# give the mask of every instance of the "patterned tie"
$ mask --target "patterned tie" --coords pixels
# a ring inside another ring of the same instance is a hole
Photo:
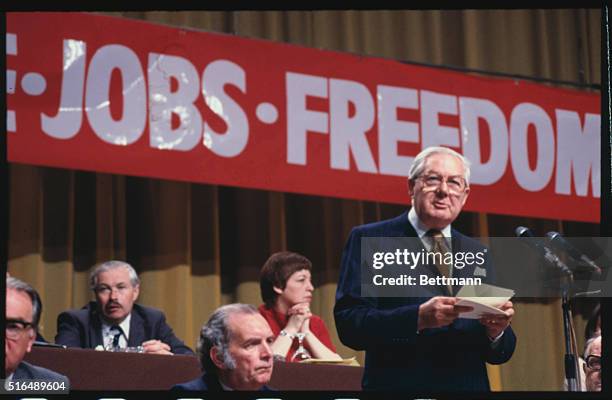
[[[432,238],[432,245],[431,252],[435,253],[434,260],[434,264],[437,266],[438,270],[443,277],[450,278],[451,274],[452,263],[447,263],[445,262],[447,258],[446,255],[448,253],[452,253],[446,242],[446,241],[441,231],[436,229],[430,229],[426,235]],[[451,285],[447,285],[450,294],[453,295],[453,289]],[[440,252],[441,256],[436,254]],[[439,263],[436,261],[442,261]]]
[[[110,330],[110,334],[114,334],[112,344],[113,348],[118,348],[119,346],[119,341],[123,332],[120,326],[117,325],[113,325]]]

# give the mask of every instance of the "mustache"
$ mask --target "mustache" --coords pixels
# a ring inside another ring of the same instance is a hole
[[[122,308],[122,306],[119,302],[113,301],[109,301],[105,306],[106,309],[111,307],[112,306],[117,306]]]

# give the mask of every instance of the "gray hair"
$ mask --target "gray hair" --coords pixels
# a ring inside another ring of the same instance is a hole
[[[131,284],[134,288],[140,284],[140,280],[136,272],[132,266],[126,262],[122,261],[115,260],[111,260],[102,263],[96,266],[90,275],[90,286],[91,290],[95,290],[97,283],[99,274],[114,269],[122,267],[127,269],[130,279]]]
[[[586,362],[586,359],[590,354],[591,349],[596,340],[601,340],[601,335],[599,335],[589,339],[585,344],[585,348],[583,356],[583,358]]]
[[[470,162],[462,155],[454,150],[446,147],[436,146],[428,147],[421,151],[414,159],[409,171],[408,177],[409,181],[413,181],[423,173],[427,159],[434,154],[445,154],[453,156],[460,160],[464,168],[464,177],[467,186],[469,186],[470,176]]]
[[[205,371],[209,373],[216,373],[217,367],[210,357],[210,352],[213,347],[217,348],[219,358],[223,360],[224,366],[229,369],[233,369],[237,366],[229,351],[229,345],[232,333],[228,326],[228,321],[230,316],[236,314],[259,314],[256,308],[250,304],[234,303],[219,307],[213,313],[206,324],[201,329],[197,349],[200,358],[201,364]]]
[[[13,277],[6,277],[6,289],[12,289],[17,291],[24,292],[30,297],[32,305],[32,325],[35,331],[37,331],[42,311],[42,303],[40,297],[38,293],[32,286],[25,282]]]

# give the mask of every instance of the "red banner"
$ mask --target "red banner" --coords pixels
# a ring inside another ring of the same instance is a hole
[[[395,61],[313,49],[267,41],[167,27],[143,22],[82,13],[7,13],[7,100],[8,160],[12,162],[355,199],[408,204],[406,175],[412,159],[421,149],[435,144],[454,148],[472,161],[471,193],[465,208],[472,211],[594,222],[599,222],[600,172],[600,94],[560,89],[515,80],[483,78],[456,72],[402,64]]]

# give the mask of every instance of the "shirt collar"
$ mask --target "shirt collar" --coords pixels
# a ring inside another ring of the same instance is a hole
[[[419,218],[413,206],[408,213],[407,217],[409,222],[415,230],[419,238],[423,238],[429,230],[430,228],[424,225]],[[450,238],[452,237],[451,233],[452,231],[450,224],[440,230],[445,238]]]
[[[131,312],[119,325],[123,332],[125,339],[129,338],[130,326],[131,316]],[[101,317],[102,327],[102,332],[103,336],[107,336],[108,335],[110,330],[114,325],[109,324],[104,320]]]

